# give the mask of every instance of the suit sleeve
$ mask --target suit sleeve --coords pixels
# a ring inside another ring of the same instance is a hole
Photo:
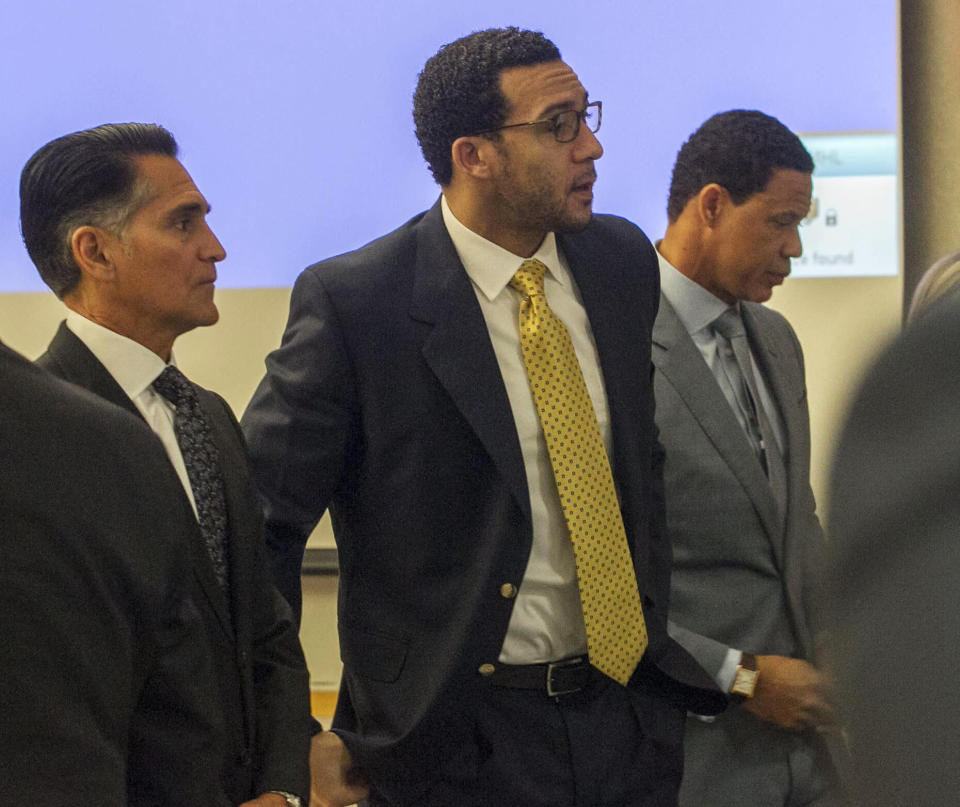
[[[259,794],[269,791],[293,792],[306,800],[309,793],[309,746],[314,724],[310,717],[309,677],[291,609],[274,584],[269,571],[263,538],[263,519],[258,507],[252,506],[244,532],[255,544],[251,567],[252,580],[246,590],[253,599],[251,635],[251,658],[256,715],[258,775],[254,791]],[[233,429],[245,457],[247,452],[243,434],[228,404],[219,396],[215,396]],[[249,476],[244,476],[245,483],[252,486]],[[255,498],[255,491],[250,489],[251,499]]]
[[[723,643],[697,633],[668,620],[668,631],[671,637],[687,650],[713,679],[717,680],[720,670],[730,651],[736,649],[730,647]]]
[[[309,795],[309,747],[314,725],[310,717],[309,680],[291,609],[270,580],[261,543],[256,567],[259,572],[254,582],[253,592],[258,602],[254,615],[253,656],[253,681],[258,726],[257,755],[259,766],[257,794],[273,790],[294,792],[306,801]]]
[[[803,387],[801,403],[801,425],[807,436],[807,455],[794,461],[805,462],[804,468],[807,472],[807,480],[797,502],[791,504],[796,507],[796,515],[805,550],[803,574],[804,583],[802,604],[814,643],[814,660],[819,660],[820,650],[827,642],[826,635],[828,628],[824,604],[829,596],[826,587],[826,538],[816,511],[816,502],[809,480],[810,457],[809,452],[809,414],[805,376],[805,364],[801,345],[792,327],[786,322],[796,362],[798,378]]]
[[[348,462],[356,412],[353,393],[354,381],[333,305],[316,275],[309,269],[299,277],[293,290],[287,327],[280,347],[267,357],[267,371],[242,418],[256,483],[265,501],[267,554],[279,589],[290,604],[298,621],[301,610],[300,572],[306,540],[340,486]]]

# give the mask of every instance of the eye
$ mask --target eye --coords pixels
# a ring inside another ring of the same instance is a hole
[[[785,217],[777,217],[773,219],[774,225],[780,228],[793,228],[799,226],[801,220],[793,216],[787,216]]]
[[[552,118],[552,130],[557,139],[562,141],[572,139],[571,135],[577,127],[579,113],[574,110],[567,110],[558,114]]]

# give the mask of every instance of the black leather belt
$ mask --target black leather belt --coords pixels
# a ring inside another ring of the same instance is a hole
[[[487,676],[488,680],[496,686],[540,692],[550,697],[557,697],[582,691],[593,679],[594,671],[585,655],[574,658],[551,663],[524,665],[511,665],[497,664],[493,672]]]

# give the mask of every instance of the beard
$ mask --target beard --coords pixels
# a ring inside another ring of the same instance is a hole
[[[498,185],[496,199],[501,212],[500,217],[518,229],[545,234],[549,232],[578,232],[587,227],[592,217],[592,202],[582,202],[571,197],[575,188],[593,181],[597,177],[592,163],[571,183],[559,178],[544,165],[534,165],[518,168],[505,148],[501,152],[503,169]]]

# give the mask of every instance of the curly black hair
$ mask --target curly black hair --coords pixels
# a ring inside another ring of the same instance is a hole
[[[506,102],[500,90],[500,73],[506,69],[559,60],[561,56],[557,47],[541,33],[510,27],[475,32],[444,46],[428,61],[419,76],[414,96],[413,114],[416,134],[426,161],[437,183],[445,187],[452,179],[451,146],[457,138],[496,128],[503,124],[507,115]]]
[[[778,120],[759,111],[737,109],[716,114],[700,126],[681,147],[674,165],[667,206],[668,220],[673,223],[680,216],[687,203],[706,185],[716,183],[725,188],[736,205],[741,204],[754,194],[764,190],[776,169],[790,169],[812,174],[814,166],[813,159],[798,137]]]

